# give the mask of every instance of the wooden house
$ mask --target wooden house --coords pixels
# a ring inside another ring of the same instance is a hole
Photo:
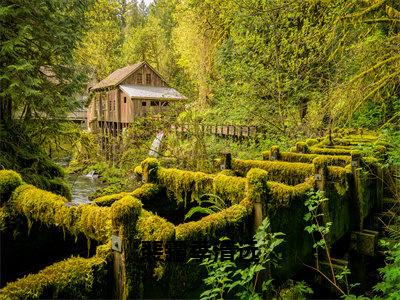
[[[152,114],[158,114],[168,109],[171,102],[185,100],[187,98],[174,89],[170,87],[163,77],[153,68],[146,62],[140,62],[117,70],[91,88],[92,98],[87,111],[87,119],[89,130],[96,132],[100,131],[113,133],[115,135],[138,118]]]

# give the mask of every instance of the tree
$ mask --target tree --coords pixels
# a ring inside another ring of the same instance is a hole
[[[116,69],[122,66],[120,57],[122,44],[124,39],[123,33],[126,20],[126,15],[129,11],[127,5],[123,5],[117,0],[97,0],[91,9],[85,14],[88,21],[88,29],[85,33],[82,43],[76,51],[75,56],[78,62],[91,68],[99,81]]]
[[[48,177],[61,176],[60,170],[46,158],[42,148],[45,140],[59,134],[63,127],[64,123],[60,121],[67,113],[76,107],[77,103],[74,96],[81,91],[85,76],[81,69],[75,65],[74,56],[74,50],[78,44],[85,28],[85,12],[90,3],[82,0],[3,0],[0,5],[0,72],[0,163],[6,167],[20,170],[24,169],[23,176],[29,174],[37,177],[39,173]]]

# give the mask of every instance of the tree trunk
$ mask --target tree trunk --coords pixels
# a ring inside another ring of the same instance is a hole
[[[3,126],[10,123],[12,118],[12,100],[9,98],[0,97],[0,125],[4,125]]]

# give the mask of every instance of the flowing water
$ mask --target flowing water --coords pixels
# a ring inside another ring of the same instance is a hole
[[[88,198],[89,195],[94,192],[99,188],[105,187],[104,185],[94,172],[92,172],[86,175],[71,174],[66,177],[71,186],[72,190],[72,202],[79,203],[88,203],[90,202]],[[63,167],[67,167],[70,159],[70,156],[56,162]]]
[[[72,189],[72,202],[79,203],[89,203],[88,195],[94,192],[99,188],[104,187],[104,185],[101,180],[95,177],[84,175],[71,174],[67,178],[71,185]]]
[[[156,137],[153,141],[153,142],[149,151],[149,156],[158,157],[158,154],[161,144],[164,134],[165,133],[161,131],[157,133]]]

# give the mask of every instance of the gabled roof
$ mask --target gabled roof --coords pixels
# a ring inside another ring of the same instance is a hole
[[[128,94],[131,98],[148,99],[154,99],[175,100],[183,100],[187,98],[174,89],[169,87],[161,87],[151,86],[139,85],[127,84],[125,85],[120,85],[121,90]]]
[[[121,68],[115,71],[95,85],[91,90],[94,91],[110,87],[115,87],[136,71],[141,67],[144,65],[146,65],[152,70],[166,83],[165,79],[153,68],[145,61],[138,63]]]

